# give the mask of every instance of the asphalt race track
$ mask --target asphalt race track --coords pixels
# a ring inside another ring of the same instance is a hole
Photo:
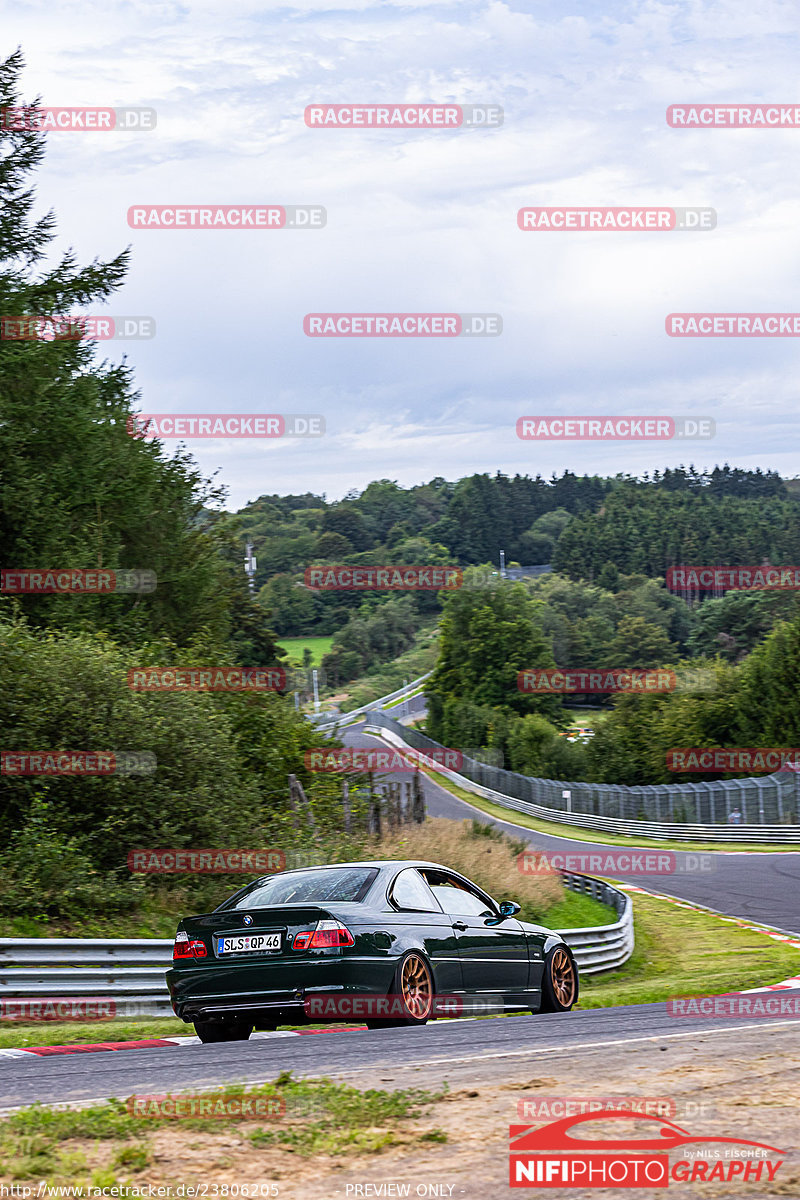
[[[713,869],[666,875],[629,875],[622,880],[652,891],[664,893],[703,905],[728,915],[752,919],[800,936],[800,853],[751,853],[732,850],[701,856]],[[477,817],[525,840],[532,846],[551,853],[572,854],[606,853],[613,848],[603,844],[549,835],[494,818],[458,799],[423,775],[426,804],[429,816],[456,819]],[[361,724],[344,731],[342,738],[348,745],[368,747],[387,746],[381,740],[364,732]],[[675,851],[679,865],[698,858],[696,851]],[[630,849],[649,849],[645,839],[640,845],[632,842]],[[614,877],[599,871],[584,870],[584,873]]]
[[[612,1046],[641,1050],[643,1057],[652,1057],[653,1048],[668,1049],[671,1043],[713,1031],[723,1048],[741,1032],[786,1027],[791,1021],[696,1018],[682,1020],[668,1016],[664,1003],[558,1014],[524,1015],[493,1019],[436,1021],[419,1028],[376,1030],[331,1031],[304,1037],[281,1037],[241,1043],[199,1044],[173,1049],[160,1048],[65,1056],[0,1059],[0,1110],[35,1103],[77,1102],[150,1093],[159,1094],[236,1082],[254,1084],[274,1079],[279,1071],[292,1070],[297,1077],[367,1072],[376,1087],[394,1072],[417,1066],[433,1079],[449,1076],[463,1065],[474,1072],[482,1065],[526,1063],[529,1069],[540,1054],[552,1072],[554,1054],[578,1059],[591,1050]]]
[[[328,1031],[304,1037],[269,1037],[249,1042],[45,1056],[0,1057],[0,1111],[33,1103],[83,1103],[114,1096],[171,1092],[237,1082],[252,1084],[266,1082],[287,1069],[299,1077],[329,1075],[366,1079],[373,1087],[392,1081],[405,1072],[420,1072],[439,1079],[534,1064],[541,1055],[554,1070],[553,1059],[579,1061],[583,1055],[623,1050],[644,1062],[654,1050],[667,1051],[701,1037],[723,1049],[733,1040],[789,1027],[793,1023],[774,1019],[706,1018],[677,1020],[667,1014],[665,1003],[485,1020],[437,1021],[420,1028],[373,1030]],[[800,854],[751,854],[732,852],[711,855],[714,871],[625,878],[640,886],[690,900],[731,915],[751,918],[793,932],[800,931]],[[476,816],[522,837],[540,849],[580,854],[608,851],[605,845],[534,833],[510,822],[496,821],[454,797],[423,776],[429,815],[454,819]],[[352,746],[386,745],[363,731],[363,725],[347,729],[343,739]],[[695,852],[677,852],[683,862]]]

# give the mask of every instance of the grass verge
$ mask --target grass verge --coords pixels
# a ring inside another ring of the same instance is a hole
[[[146,1018],[139,1020],[112,1019],[105,1021],[79,1022],[42,1022],[31,1024],[4,1022],[0,1027],[0,1049],[23,1049],[29,1047],[134,1041],[181,1036],[190,1036],[194,1034],[193,1027],[173,1017],[169,1018]]]
[[[374,1153],[399,1142],[413,1149],[414,1144],[447,1140],[439,1129],[419,1127],[431,1106],[446,1095],[446,1084],[441,1091],[360,1089],[326,1080],[294,1080],[290,1073],[283,1073],[272,1083],[254,1087],[230,1086],[212,1092],[192,1093],[209,1098],[259,1097],[272,1099],[272,1118],[259,1119],[140,1117],[119,1100],[80,1109],[54,1109],[35,1104],[0,1121],[0,1182],[44,1181],[48,1184],[103,1187],[134,1185],[158,1178],[159,1182],[186,1182],[196,1176],[208,1178],[208,1165],[221,1166],[233,1132],[241,1142],[249,1140],[254,1150],[272,1148],[303,1157]],[[167,1160],[180,1155],[180,1175],[173,1180]],[[292,1159],[288,1159],[272,1178],[289,1177]],[[192,1150],[202,1150],[202,1161],[193,1162]],[[168,1140],[158,1136],[167,1131]]]
[[[580,1009],[659,1002],[675,996],[717,994],[748,989],[781,981],[800,973],[800,952],[760,932],[742,928],[717,915],[681,907],[654,896],[636,893],[632,896],[634,906],[635,950],[630,960],[617,970],[597,976],[585,976],[581,982]]]
[[[799,846],[750,843],[704,842],[652,839],[642,835],[638,842],[634,837],[626,837],[542,820],[514,810],[508,809],[464,789],[438,773],[426,770],[428,777],[446,791],[492,817],[538,832],[567,839],[629,848],[640,844],[646,848],[691,851],[719,852],[724,851],[787,853],[798,853]]]

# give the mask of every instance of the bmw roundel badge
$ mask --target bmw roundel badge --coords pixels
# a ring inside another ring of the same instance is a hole
[[[246,914],[243,918],[243,923],[248,926],[252,925],[253,920],[252,916]]]

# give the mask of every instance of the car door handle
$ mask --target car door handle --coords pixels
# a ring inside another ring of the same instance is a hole
[[[468,929],[467,923],[461,921],[457,921],[452,924],[452,928],[455,930],[464,931]]]

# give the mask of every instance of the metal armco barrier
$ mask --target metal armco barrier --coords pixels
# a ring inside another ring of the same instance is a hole
[[[317,729],[332,729],[336,726],[342,726],[367,713],[373,713],[392,701],[403,697],[416,690],[433,672],[429,671],[401,688],[353,710],[338,714],[325,713],[313,714],[304,714],[306,718],[314,722]]]
[[[585,875],[563,872],[564,885],[572,891],[588,895],[616,909],[618,916],[617,922],[606,926],[579,928],[559,931],[573,951],[581,975],[595,974],[620,966],[630,958],[634,949],[633,903],[631,897],[609,884]]]
[[[0,1022],[5,1001],[15,1000],[76,999],[102,999],[113,1000],[117,1016],[131,1019],[162,1016],[174,1016],[163,974],[172,961],[173,939],[134,939],[130,940],[57,938],[53,939],[0,939]]]
[[[437,765],[435,769],[467,790],[497,804],[544,820],[629,836],[691,841],[716,841],[800,844],[800,771],[786,771],[768,776],[698,783],[639,786],[609,785],[540,779],[488,765],[464,755],[460,774]],[[408,747],[423,752],[444,749],[439,744],[412,727],[405,727],[382,712],[369,713],[369,722],[391,745]],[[728,814],[737,807],[742,815],[742,824],[727,824]],[[688,811],[711,819],[691,822],[680,816]]]
[[[5,1001],[25,1001],[105,999],[113,1001],[116,1015],[130,1020],[173,1015],[163,974],[172,962],[173,941],[158,939],[0,939],[0,1024],[4,1017]],[[611,925],[559,931],[573,949],[580,973],[585,975],[611,969],[628,960],[634,948],[633,916],[631,898],[611,886],[586,876],[565,873],[564,884],[573,891],[589,894],[616,909],[620,919]]]

